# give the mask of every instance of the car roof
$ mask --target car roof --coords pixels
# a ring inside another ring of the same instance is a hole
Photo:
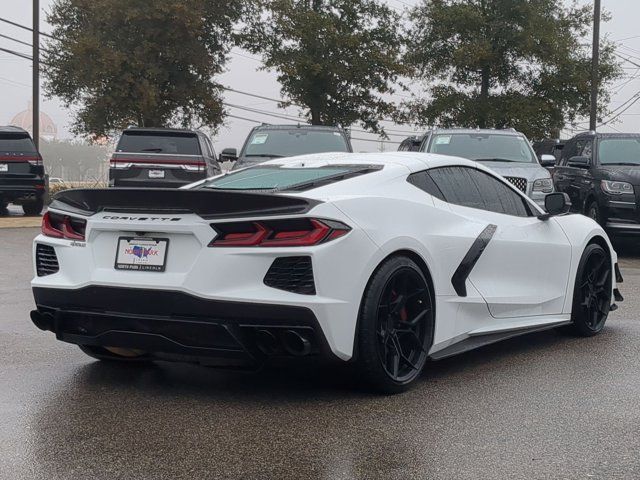
[[[195,130],[187,129],[168,128],[154,127],[131,127],[124,130],[122,134],[129,132],[140,132],[169,133],[184,133],[201,134],[203,133]]]
[[[613,132],[609,133],[603,133],[591,131],[586,132],[582,132],[577,134],[572,138],[592,137],[603,138],[636,138],[640,137],[640,133],[617,133]]]
[[[524,135],[513,128],[507,129],[484,129],[462,128],[437,128],[433,130],[432,129],[431,133],[440,134],[491,134],[495,135],[516,136]]]
[[[344,128],[333,126],[310,125],[304,124],[291,124],[287,125],[279,124],[274,125],[270,124],[265,124],[257,126],[252,130],[290,130],[294,129],[311,130],[320,130],[333,131],[346,132]]]
[[[21,133],[28,134],[28,132],[24,129],[20,127],[14,126],[0,126],[0,133]]]

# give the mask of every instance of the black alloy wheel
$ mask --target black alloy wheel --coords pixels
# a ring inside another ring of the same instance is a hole
[[[359,362],[364,375],[376,389],[388,393],[395,393],[405,390],[420,374],[428,357],[428,349],[431,345],[433,332],[434,312],[432,297],[429,283],[420,269],[411,259],[404,257],[394,257],[383,264],[374,275],[365,294],[360,321],[359,344]]]
[[[602,332],[610,311],[612,292],[612,270],[610,258],[606,251],[599,245],[591,244],[585,249],[578,268],[575,286],[572,315],[572,331],[582,336],[592,336]]]

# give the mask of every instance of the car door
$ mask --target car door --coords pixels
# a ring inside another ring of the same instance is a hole
[[[573,140],[569,143],[563,152],[562,165],[554,174],[554,180],[558,191],[565,193],[569,196],[572,204],[572,210],[576,212],[582,212],[584,209],[585,189],[592,183],[590,168],[584,168],[569,165],[569,161],[572,157],[579,156],[585,156],[592,159],[593,143],[592,138],[586,137]]]
[[[472,221],[486,224],[483,241],[489,241],[468,275],[468,279],[487,302],[491,315],[496,318],[517,318],[544,315],[558,315],[562,313],[570,268],[571,248],[568,239],[556,221],[552,219],[545,221],[538,219],[532,206],[520,193],[500,179],[484,171],[468,167],[445,167],[430,170],[430,175],[450,205],[453,212]]]
[[[578,142],[578,156],[589,158],[589,165],[585,168],[576,168],[575,181],[575,188],[574,186],[575,193],[573,198],[570,197],[572,201],[572,205],[575,202],[574,210],[580,212],[584,212],[587,206],[585,203],[587,198],[594,187],[594,180],[592,172],[594,165],[594,159],[593,155],[594,145],[594,138],[588,138],[583,141]]]

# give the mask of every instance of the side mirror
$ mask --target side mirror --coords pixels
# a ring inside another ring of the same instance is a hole
[[[569,196],[565,193],[558,192],[549,194],[545,198],[545,207],[547,214],[538,217],[542,220],[546,220],[553,216],[561,215],[565,214],[569,212],[572,205]]]
[[[590,159],[589,157],[579,156],[575,156],[568,159],[567,166],[571,167],[582,168],[588,168],[590,164]]]
[[[222,149],[221,155],[220,153],[219,160],[220,162],[231,161],[236,161],[238,157],[236,148],[227,148],[223,150]]]
[[[550,167],[555,166],[556,162],[556,159],[554,155],[544,154],[540,156],[540,164],[544,167]]]

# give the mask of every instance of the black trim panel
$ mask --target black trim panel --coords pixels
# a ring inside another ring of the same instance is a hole
[[[479,259],[497,230],[497,225],[490,224],[484,229],[476,239],[465,256],[452,277],[451,282],[458,296],[463,297],[467,297],[466,281],[473,269]]]
[[[175,291],[93,286],[75,290],[34,287],[33,291],[37,309],[32,314],[32,319],[39,328],[54,332],[59,340],[80,345],[106,346],[141,349],[147,351],[198,357],[241,358],[254,362],[260,358],[253,333],[256,328],[277,329],[312,330],[319,353],[326,358],[335,359],[316,317],[309,308],[294,306],[246,303],[211,300]]]
[[[274,194],[208,190],[146,189],[113,188],[109,189],[79,189],[60,192],[54,198],[50,208],[77,214],[90,215],[103,211],[116,212],[164,214],[194,213],[205,219],[210,219],[276,215],[304,214],[321,202],[311,199]]]
[[[430,355],[430,359],[439,360],[495,343],[508,339],[531,333],[549,330],[561,326],[570,324],[572,321],[562,321],[550,324],[533,326],[524,328],[506,331],[489,333],[482,335],[472,336],[468,336],[457,342],[445,348]]]

